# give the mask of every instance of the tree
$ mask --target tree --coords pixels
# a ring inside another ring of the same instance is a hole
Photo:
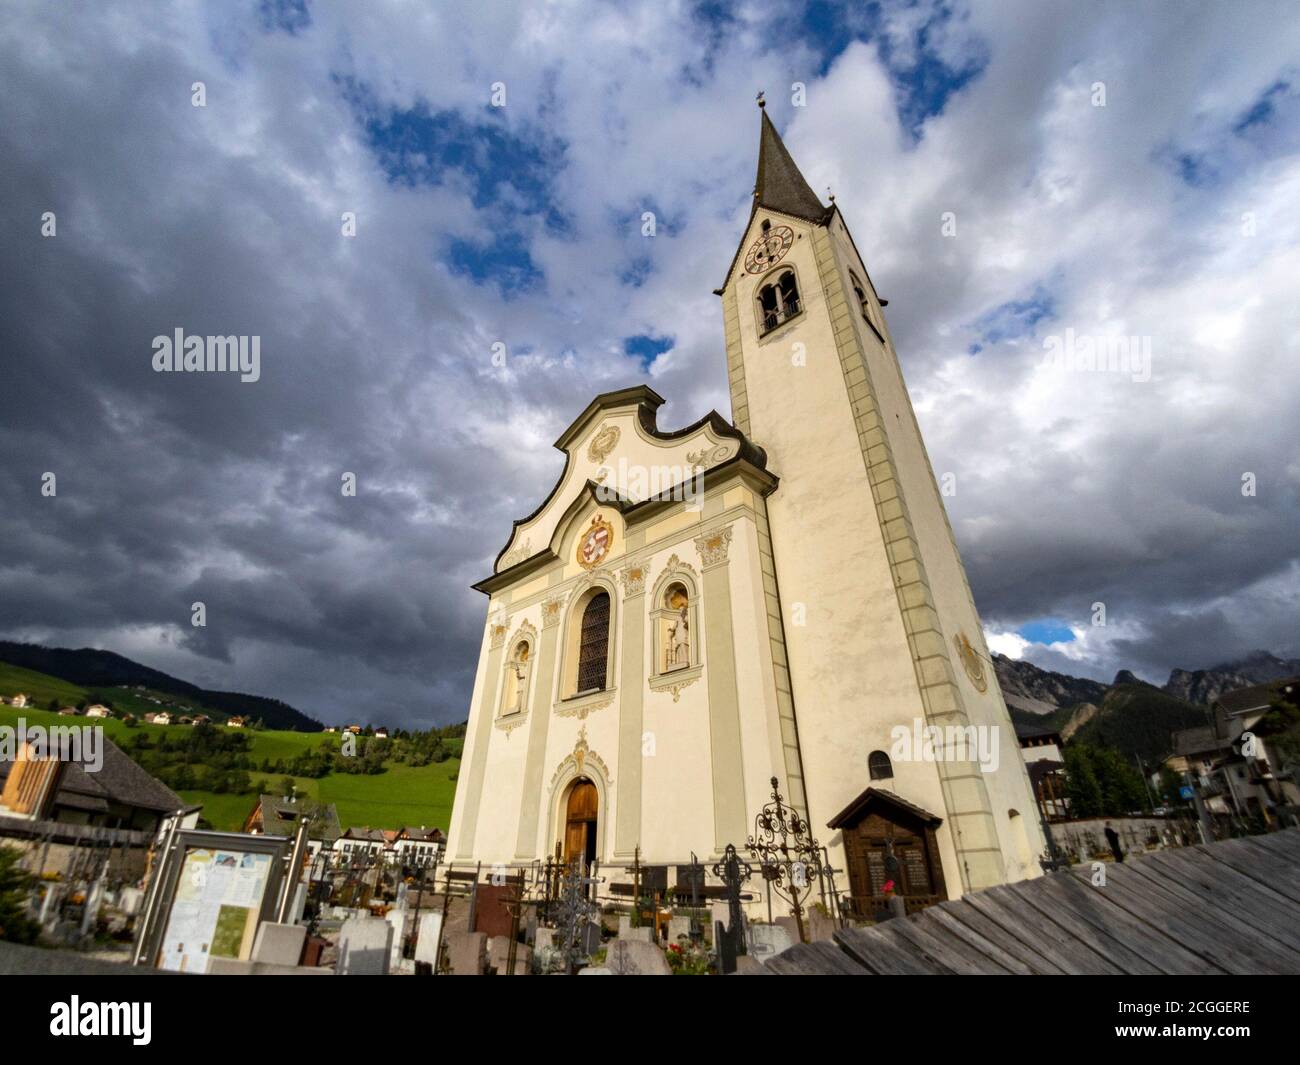
[[[1119,751],[1112,748],[1073,743],[1066,748],[1067,794],[1070,800],[1071,815],[1076,818],[1124,816],[1149,807],[1148,797],[1141,774],[1124,757]]]
[[[39,925],[27,915],[26,904],[34,878],[18,865],[22,853],[15,848],[0,846],[0,940],[28,944],[35,943],[39,933]]]
[[[1064,752],[1066,771],[1066,789],[1071,817],[1080,819],[1099,816],[1102,812],[1103,799],[1101,786],[1093,769],[1089,748],[1081,745],[1069,745]]]

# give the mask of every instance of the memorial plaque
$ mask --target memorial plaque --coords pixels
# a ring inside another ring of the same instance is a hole
[[[658,893],[661,897],[667,893],[667,866],[644,866],[641,873],[641,887],[642,895],[648,897]]]

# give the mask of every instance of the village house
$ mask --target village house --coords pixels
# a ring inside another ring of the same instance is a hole
[[[313,858],[322,850],[332,850],[342,831],[336,806],[332,803],[323,804],[301,796],[276,796],[263,793],[243,823],[242,831],[249,834],[291,837],[296,833],[299,821],[304,815],[312,818],[308,833],[308,849]]]
[[[231,728],[244,728],[247,722],[243,716],[236,715],[228,718],[226,722],[226,725]]]
[[[191,805],[137,764],[111,740],[103,737],[100,750],[103,762],[96,771],[86,750],[67,748],[56,758],[33,758],[26,747],[13,762],[0,761],[0,836],[22,835],[34,823],[44,823],[44,832],[56,832],[52,826],[80,826],[138,833],[142,845],[158,831],[165,819],[181,811],[194,823],[202,806]]]
[[[1063,820],[1068,816],[1068,807],[1062,737],[1057,731],[1027,724],[1015,723],[1015,729],[1038,808],[1040,818],[1047,822]]]
[[[1165,765],[1174,772],[1188,775],[1212,819],[1243,827],[1253,824],[1274,828],[1300,824],[1300,789],[1293,767],[1289,773],[1269,738],[1255,731],[1280,696],[1294,702],[1300,678],[1288,678],[1223,693],[1211,704],[1211,724],[1173,733],[1174,752]]]
[[[102,704],[90,704],[85,711],[85,715],[89,718],[100,718],[98,719],[112,718],[114,715],[112,710]]]

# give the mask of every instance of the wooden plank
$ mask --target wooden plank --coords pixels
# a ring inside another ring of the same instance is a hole
[[[1300,829],[1292,828],[1262,835],[1245,837],[1245,839],[1275,853],[1282,855],[1292,860],[1300,861]]]
[[[1287,899],[1260,883],[1197,855],[1188,855],[1170,851],[1149,856],[1149,865],[1165,869],[1172,879],[1195,889],[1216,904],[1225,906],[1233,916],[1296,952],[1300,952],[1300,929],[1296,928],[1296,907]]]
[[[1035,882],[1044,904],[1070,911],[1080,920],[1097,929],[1105,936],[1131,947],[1161,972],[1168,974],[1224,973],[1211,959],[1195,953],[1159,928],[1149,925],[1110,901],[1103,890],[1083,883],[1074,877],[1064,874],[1050,874]]]
[[[1020,960],[1036,975],[1062,975],[1067,971],[1042,951],[1036,944],[1025,942],[1010,934],[1000,925],[986,916],[979,910],[968,903],[967,896],[957,902],[946,904],[941,908],[950,916],[994,944],[1005,953]]]
[[[929,907],[916,917],[916,923],[933,931],[937,935],[946,935],[965,942],[971,950],[983,955],[1003,970],[1014,975],[1034,975],[1034,970],[1027,964],[955,917],[948,906]]]
[[[1131,871],[1144,882],[1149,893],[1154,897],[1164,896],[1164,910],[1176,913],[1187,920],[1199,922],[1214,933],[1220,941],[1228,943],[1254,960],[1257,970],[1274,973],[1300,971],[1300,954],[1277,943],[1261,930],[1235,915],[1225,901],[1213,902],[1170,877],[1167,872],[1145,862],[1131,863]]]
[[[842,975],[861,976],[872,975],[870,971],[853,961],[846,953],[830,942],[820,941],[806,944],[798,944],[783,951],[765,963],[765,970],[778,975]]]
[[[1260,972],[1261,962],[1232,938],[1224,936],[1221,930],[1198,914],[1188,914],[1164,893],[1152,889],[1150,883],[1130,868],[1136,863],[1108,864],[1106,887],[1098,889],[1105,892],[1108,900],[1123,908],[1148,925],[1161,928],[1189,949],[1209,959],[1218,967],[1231,974],[1250,974]],[[1087,871],[1075,867],[1070,873],[1086,883]]]
[[[962,939],[945,933],[941,927],[936,933],[935,926],[921,923],[920,915],[904,920],[896,920],[889,923],[890,932],[898,938],[905,940],[918,954],[958,975],[1007,975],[1008,971],[986,955],[971,949]]]
[[[952,971],[942,967],[936,967],[910,950],[904,942],[895,940],[887,931],[888,926],[895,922],[891,921],[869,929],[852,928],[836,931],[833,936],[837,944],[855,960],[873,972],[883,975],[950,975]],[[894,921],[906,919],[896,917]]]
[[[1121,935],[1104,919],[1097,919],[1095,908],[1089,914],[1091,921],[1084,916],[1088,901],[1072,894],[1060,894],[1049,881],[1056,879],[1050,875],[1023,885],[1026,889],[1017,893],[1021,904],[1032,908],[1071,936],[1088,945],[1126,973],[1136,975],[1160,975],[1168,973],[1156,961],[1134,947],[1131,941]]]
[[[1296,904],[1300,904],[1300,875],[1295,864],[1288,865],[1271,852],[1259,851],[1244,845],[1244,840],[1226,840],[1205,851],[1214,861],[1262,884]]]
[[[1087,944],[1067,934],[1057,926],[1044,918],[1004,887],[995,887],[963,896],[963,900],[975,907],[1004,929],[1008,936],[1023,943],[1031,942],[1046,956],[1070,975],[1123,974],[1123,970]]]

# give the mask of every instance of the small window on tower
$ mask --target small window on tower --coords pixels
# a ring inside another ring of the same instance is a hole
[[[894,775],[890,758],[886,752],[878,750],[870,753],[868,761],[869,776],[871,780],[891,779]]]
[[[794,271],[786,268],[767,283],[760,287],[758,294],[758,309],[760,324],[760,335],[771,331],[799,313],[802,309]]]
[[[870,325],[872,329],[883,342],[883,335],[875,317],[874,309],[863,285],[854,274],[850,272],[850,279],[863,319]]]

